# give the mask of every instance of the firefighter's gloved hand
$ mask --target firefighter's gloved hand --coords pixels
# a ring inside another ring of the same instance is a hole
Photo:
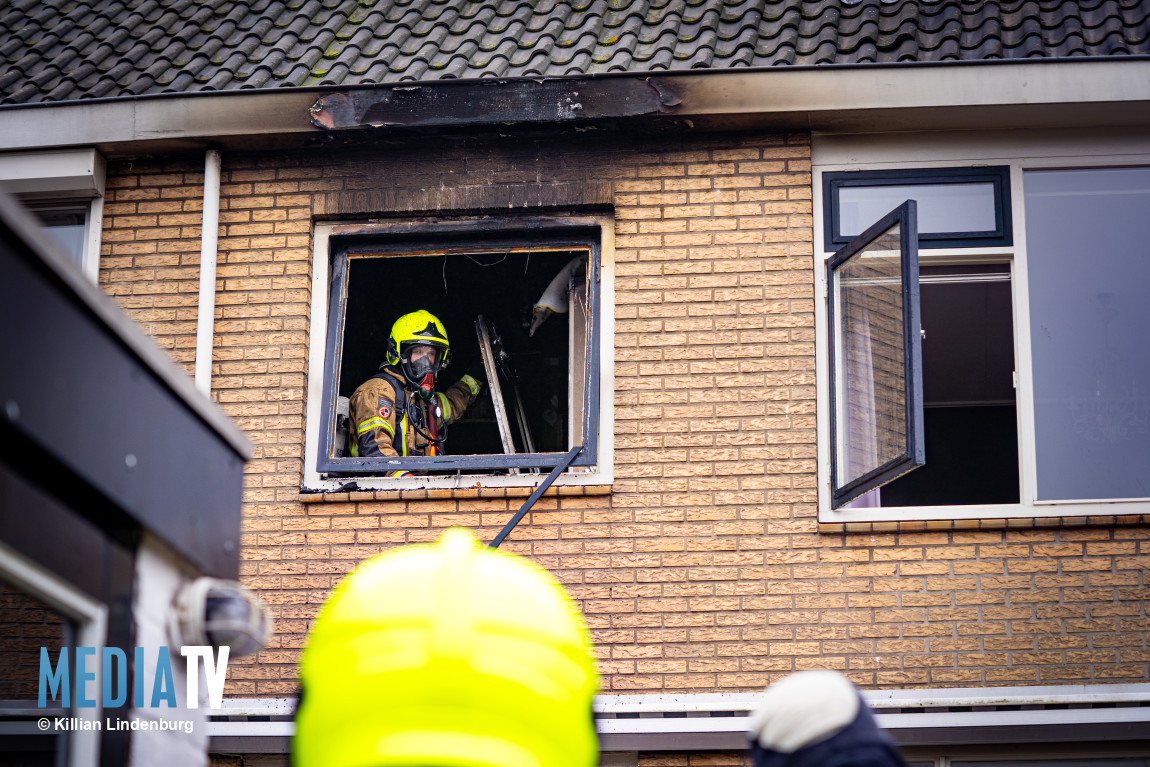
[[[748,726],[754,767],[905,767],[905,762],[892,740],[878,725],[856,689],[843,675],[832,671],[821,670],[800,672],[771,685],[750,717]]]
[[[484,384],[488,383],[486,370],[483,364],[482,360],[476,359],[470,363],[466,370],[466,375],[471,377],[480,384]]]

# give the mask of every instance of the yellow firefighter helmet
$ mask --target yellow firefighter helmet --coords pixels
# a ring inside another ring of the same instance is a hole
[[[587,629],[574,603],[551,575],[519,556],[482,547],[471,532],[456,528],[447,531],[437,543],[398,548],[368,560],[340,583],[315,622],[301,661],[302,692],[293,745],[295,767],[379,767],[429,765],[437,767],[595,767],[599,750],[590,707],[597,684]]]

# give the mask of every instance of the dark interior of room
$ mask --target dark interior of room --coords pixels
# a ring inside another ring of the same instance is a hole
[[[1011,286],[1006,265],[982,265],[973,267],[938,266],[921,268],[922,354],[926,464],[880,488],[882,507],[1016,503],[1020,501],[1015,393],[1013,381],[1014,358]]]
[[[568,314],[553,314],[531,337],[527,334],[533,306],[556,274],[580,252],[554,249],[460,252],[410,255],[368,254],[350,258],[343,350],[339,372],[338,393],[349,397],[361,383],[377,372],[384,359],[391,325],[402,314],[426,308],[444,323],[451,343],[452,360],[436,381],[439,390],[462,378],[472,364],[481,364],[475,321],[480,314],[496,327],[515,372],[537,453],[568,450]],[[485,387],[469,410],[449,428],[444,454],[459,455],[498,454],[504,453],[489,388]],[[505,379],[501,381],[517,452],[525,452],[514,427],[513,386]]]

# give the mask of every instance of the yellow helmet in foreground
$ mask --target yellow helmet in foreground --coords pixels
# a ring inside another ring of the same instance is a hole
[[[436,544],[402,547],[370,559],[342,581],[316,620],[301,661],[302,696],[297,716],[292,760],[297,767],[417,767],[595,767],[599,751],[590,708],[597,683],[587,630],[576,607],[553,576],[519,556],[483,548],[469,531],[451,528]]]

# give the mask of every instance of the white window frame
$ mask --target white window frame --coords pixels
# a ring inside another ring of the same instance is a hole
[[[1023,172],[1029,170],[1150,166],[1150,136],[1134,131],[1052,131],[849,135],[815,134],[812,139],[814,207],[815,282],[816,372],[819,523],[833,524],[867,522],[936,521],[967,519],[1030,519],[1040,517],[1081,517],[1150,514],[1150,498],[1038,501],[1033,388]],[[828,172],[971,167],[1009,165],[1014,245],[1006,247],[932,248],[920,245],[919,258],[922,265],[969,262],[1010,264],[1016,369],[1016,404],[1019,437],[1020,503],[1010,504],[831,509],[830,474],[830,429],[828,360],[827,287],[825,260],[834,253],[824,248],[823,174]]]
[[[80,269],[94,283],[98,282],[106,171],[105,160],[94,148],[0,154],[0,189],[16,196],[26,204],[37,206],[48,204],[53,207],[70,205],[87,207],[83,250]]]
[[[9,583],[58,611],[76,625],[73,647],[96,647],[95,659],[99,659],[106,641],[108,616],[107,607],[0,541],[0,576]],[[67,733],[68,767],[94,767],[98,762],[101,731],[94,729],[76,729]],[[101,696],[102,684],[100,663],[93,668],[94,676],[88,680],[86,697],[97,704],[92,708],[73,707],[67,715],[82,720],[99,724],[102,720]]]
[[[546,477],[546,472],[495,475],[488,472],[442,476],[417,476],[399,477],[365,476],[324,478],[317,469],[321,436],[321,420],[330,292],[330,262],[329,251],[331,237],[349,223],[324,223],[315,224],[313,235],[310,332],[308,363],[308,389],[305,419],[305,445],[303,487],[307,492],[335,492],[353,480],[360,491],[431,490],[509,487],[535,487]],[[599,411],[597,465],[581,469],[574,468],[560,475],[553,484],[557,486],[609,485],[613,482],[614,386],[614,277],[615,273],[614,220],[610,215],[587,216],[597,224],[601,233],[599,303]],[[355,222],[351,227],[360,232],[369,224]]]

